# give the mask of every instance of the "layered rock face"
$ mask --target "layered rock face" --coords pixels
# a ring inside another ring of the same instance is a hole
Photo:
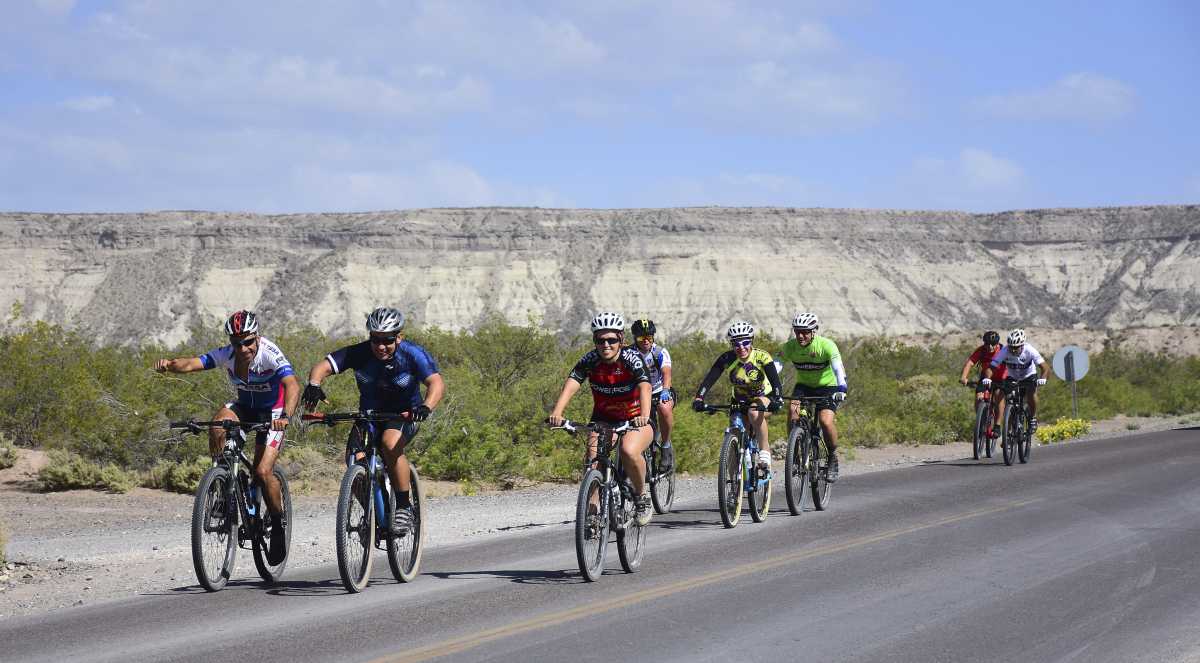
[[[365,313],[377,305],[397,305],[422,325],[466,329],[493,315],[568,333],[585,331],[592,311],[611,308],[631,318],[651,316],[668,336],[696,331],[715,336],[733,319],[746,319],[777,335],[787,334],[791,316],[802,309],[819,313],[826,332],[836,336],[940,334],[1017,326],[1099,330],[1200,325],[1200,205],[1123,208],[1038,210],[995,214],[775,208],[697,208],[617,210],[559,210],[516,208],[441,209],[352,214],[263,215],[188,211],[135,214],[0,214],[0,304],[5,312],[19,302],[26,316],[85,330],[108,342],[155,339],[168,343],[182,341],[196,324],[212,324],[240,307],[261,312],[267,326],[302,323],[333,333],[361,333]]]

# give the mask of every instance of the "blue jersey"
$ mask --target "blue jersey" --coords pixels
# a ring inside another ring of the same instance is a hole
[[[439,372],[436,363],[426,350],[420,346],[406,340],[399,342],[392,358],[383,362],[374,356],[368,341],[341,348],[326,357],[335,373],[354,369],[360,395],[359,410],[374,410],[386,412],[401,412],[410,410],[422,402],[420,386],[424,380]]]
[[[232,346],[226,346],[212,350],[202,355],[200,359],[205,370],[221,367],[226,369],[227,376],[237,392],[237,404],[250,409],[259,410],[270,410],[284,407],[284,392],[280,384],[283,378],[294,374],[293,368],[278,347],[266,338],[259,336],[257,354],[250,362],[245,381],[237,375],[235,367],[235,354]]]

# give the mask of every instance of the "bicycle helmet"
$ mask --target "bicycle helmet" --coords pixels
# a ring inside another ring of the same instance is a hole
[[[405,320],[404,314],[395,308],[385,307],[379,307],[374,310],[367,316],[366,327],[369,332],[379,332],[386,333],[399,332],[404,328]]]
[[[259,330],[259,324],[256,316],[253,312],[246,310],[239,310],[230,316],[225,323],[224,328],[225,333],[229,336],[235,336],[244,334],[257,333]]]
[[[656,327],[654,321],[647,319],[638,319],[632,325],[631,330],[634,336],[653,336],[656,332]]]
[[[997,345],[1000,341],[1000,337],[998,332],[992,330],[988,330],[982,336],[982,340],[985,345]]]
[[[603,330],[609,330],[622,332],[624,327],[624,319],[620,314],[613,312],[599,312],[591,319],[591,330],[593,333]]]
[[[731,340],[739,338],[753,338],[756,330],[751,324],[745,321],[736,321],[729,326],[727,330],[727,337]]]
[[[1022,329],[1014,329],[1009,334],[1007,338],[1007,345],[1012,346],[1017,346],[1025,344],[1026,340],[1026,332]]]
[[[817,315],[809,312],[800,312],[792,319],[792,325],[793,329],[810,330],[816,331],[819,327],[819,320]]]

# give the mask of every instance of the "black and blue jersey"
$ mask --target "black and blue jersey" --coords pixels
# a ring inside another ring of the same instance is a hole
[[[423,401],[420,388],[424,380],[438,372],[437,364],[425,349],[418,345],[405,340],[399,342],[392,358],[386,361],[377,359],[370,348],[370,342],[366,341],[338,349],[326,356],[335,374],[348,370],[354,370],[360,395],[359,408],[390,412],[408,411]]]

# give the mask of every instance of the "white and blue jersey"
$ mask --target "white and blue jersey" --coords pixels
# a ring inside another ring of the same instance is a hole
[[[250,363],[246,379],[241,379],[237,374],[235,368],[235,352],[231,345],[211,350],[199,357],[205,370],[221,367],[226,369],[227,377],[237,392],[236,404],[252,410],[274,410],[284,407],[284,391],[281,385],[282,379],[294,374],[293,368],[280,349],[265,337],[259,336],[257,353]]]
[[[664,377],[662,369],[672,366],[671,358],[667,348],[652,344],[649,352],[642,353],[639,346],[635,345],[631,346],[642,358],[645,365],[645,369],[652,386],[652,394],[659,394],[664,389]]]
[[[421,384],[429,377],[439,372],[434,360],[425,349],[418,345],[405,340],[398,343],[393,357],[386,361],[378,360],[371,350],[369,340],[341,348],[326,356],[335,374],[354,369],[360,395],[359,410],[375,410],[385,412],[405,412],[422,403]]]
[[[1019,354],[1015,355],[1011,354],[1008,346],[1004,346],[989,363],[993,369],[998,368],[1002,363],[1007,369],[1007,377],[1016,380],[1024,380],[1037,375],[1037,367],[1044,364],[1044,359],[1038,350],[1033,346],[1026,343]]]

